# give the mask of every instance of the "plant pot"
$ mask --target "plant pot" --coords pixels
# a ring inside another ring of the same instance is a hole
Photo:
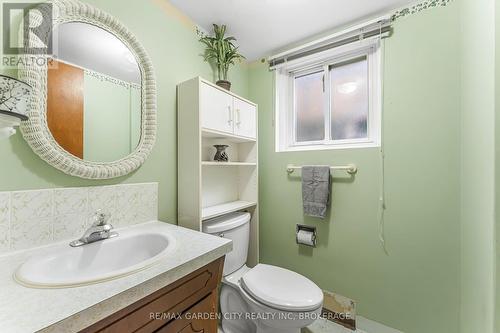
[[[223,80],[219,80],[216,82],[216,86],[217,85],[229,91],[230,91],[231,87],[231,82],[229,81]]]

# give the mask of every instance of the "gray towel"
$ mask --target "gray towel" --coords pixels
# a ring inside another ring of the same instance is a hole
[[[330,166],[302,166],[302,194],[304,215],[314,217],[325,218],[330,195]]]

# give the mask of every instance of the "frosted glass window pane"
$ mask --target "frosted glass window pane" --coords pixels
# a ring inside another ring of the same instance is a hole
[[[323,94],[323,71],[315,73],[309,74],[295,78],[295,106],[296,128],[296,141],[298,142],[324,140],[325,134],[324,124],[325,125]]]
[[[367,58],[363,57],[346,63],[331,66],[330,70],[331,90],[331,136],[333,140],[352,139],[366,138],[368,133],[368,114],[369,108],[368,75],[368,65]]]

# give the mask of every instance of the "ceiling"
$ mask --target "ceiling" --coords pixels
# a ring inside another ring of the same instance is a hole
[[[169,1],[205,30],[210,31],[212,23],[224,24],[228,25],[228,34],[236,37],[240,46],[240,51],[250,61],[266,56],[286,46],[355,21],[378,14],[384,14],[389,10],[398,8],[404,5],[416,2],[414,0],[259,0],[171,0]]]

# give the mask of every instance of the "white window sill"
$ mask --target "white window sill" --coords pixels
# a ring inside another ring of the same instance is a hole
[[[354,149],[373,148],[379,148],[381,144],[372,142],[365,143],[354,143],[348,144],[326,145],[312,145],[294,146],[290,146],[286,148],[281,148],[276,150],[277,153],[284,152],[288,152],[311,151],[334,150]]]

